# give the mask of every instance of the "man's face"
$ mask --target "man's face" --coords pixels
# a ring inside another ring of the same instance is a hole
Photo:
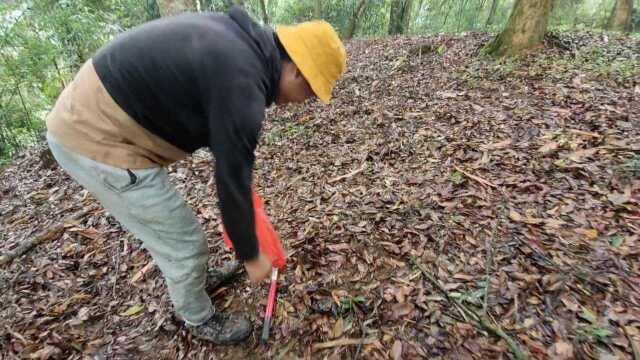
[[[279,85],[279,91],[276,102],[279,105],[287,103],[301,103],[316,96],[309,84],[293,62],[283,61],[282,70]]]

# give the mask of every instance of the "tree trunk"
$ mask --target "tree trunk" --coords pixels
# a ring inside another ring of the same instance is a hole
[[[146,18],[149,21],[156,19],[161,17],[160,10],[158,4],[156,0],[146,0],[145,8]]]
[[[266,1],[268,0],[260,0],[260,4],[262,13],[263,21],[264,25],[268,25],[269,23],[269,19],[267,10],[267,6]]]
[[[410,24],[411,16],[412,0],[391,0],[389,20],[388,34],[391,35],[401,34],[405,33],[408,29]]]
[[[414,21],[420,14],[423,6],[424,0],[419,0],[418,4],[416,8],[416,13],[414,15]]]
[[[368,1],[369,0],[360,0],[355,11],[350,19],[349,23],[348,23],[346,35],[346,39],[351,39],[355,34],[358,22],[361,15],[365,8]]]
[[[313,15],[314,19],[322,19],[322,0],[315,0],[314,3],[314,11]]]
[[[195,10],[195,5],[194,0],[157,0],[158,5],[160,10],[160,14],[164,17],[175,15],[183,12]]]
[[[498,4],[499,1],[497,0],[492,0],[492,3],[490,11],[488,16],[486,22],[485,26],[488,27],[492,25],[494,20]]]
[[[402,21],[403,33],[407,33],[410,28],[412,16],[411,15],[413,4],[413,0],[405,0],[403,5],[402,12]]]
[[[498,57],[508,55],[514,55],[534,48],[542,43],[547,29],[548,21],[552,6],[553,0],[516,0],[512,11],[505,29],[492,42],[485,46],[485,53]]]
[[[460,7],[458,17],[458,22],[456,31],[459,32],[460,32],[460,30],[467,4],[468,4],[468,0],[463,0],[463,1]]]
[[[608,21],[607,25],[607,29],[615,31],[629,32],[631,27],[631,23],[633,8],[633,0],[616,0],[615,4]]]

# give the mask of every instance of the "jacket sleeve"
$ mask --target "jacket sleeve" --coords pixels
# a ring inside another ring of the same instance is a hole
[[[225,92],[223,101],[215,101],[219,108],[209,110],[210,146],[215,158],[215,177],[223,223],[228,235],[234,246],[237,258],[241,261],[252,260],[258,256],[259,250],[255,228],[255,219],[251,193],[252,174],[255,157],[254,152],[257,144],[265,110],[265,102],[263,92],[257,87],[248,82],[235,84]]]

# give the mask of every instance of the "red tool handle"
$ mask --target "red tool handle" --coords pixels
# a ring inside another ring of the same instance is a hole
[[[264,324],[261,338],[262,342],[266,342],[268,340],[273,311],[275,306],[275,302],[277,290],[277,284],[278,268],[272,268],[271,281],[268,297],[267,307],[266,307]]]

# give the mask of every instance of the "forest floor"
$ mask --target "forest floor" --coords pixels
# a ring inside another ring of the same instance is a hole
[[[640,355],[640,40],[612,35],[563,33],[547,37],[545,48],[517,60],[496,61],[479,56],[479,48],[490,39],[486,34],[447,35],[351,41],[348,45],[349,69],[337,89],[334,102],[328,108],[316,103],[270,110],[256,164],[255,183],[290,254],[287,270],[283,271],[272,335],[267,345],[258,342],[268,285],[252,287],[245,276],[211,294],[219,310],[247,312],[256,326],[252,340],[242,346],[218,347],[193,338],[173,315],[163,279],[147,253],[61,169],[43,167],[35,149],[19,157],[0,174],[0,253],[14,249],[20,242],[44,232],[44,242],[0,270],[0,358],[47,358],[286,359],[416,359],[513,359],[514,347],[537,359],[631,359]],[[171,180],[195,210],[209,238],[211,267],[234,258],[222,243],[209,153],[200,152],[170,168]],[[501,329],[502,338],[487,328]],[[68,217],[82,211],[75,221]]]

